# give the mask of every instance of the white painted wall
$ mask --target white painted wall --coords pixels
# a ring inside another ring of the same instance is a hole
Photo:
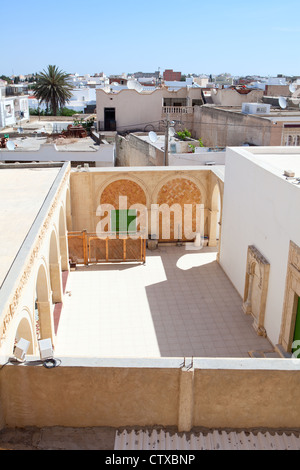
[[[205,151],[207,152],[195,153],[169,153],[169,166],[176,166],[185,165],[183,166],[191,165],[195,166],[196,165],[204,165],[208,162],[214,161],[216,165],[225,165],[225,160],[226,152],[213,152]]]
[[[0,162],[6,162],[13,161],[26,162],[30,161],[39,162],[95,162],[96,166],[102,167],[103,166],[113,167],[115,158],[115,148],[114,144],[101,144],[98,150],[62,150],[60,147],[53,144],[45,144],[37,148],[25,150],[19,149],[18,148],[13,151],[2,149],[0,151]]]
[[[243,298],[246,269],[247,251],[248,245],[254,245],[270,261],[270,270],[268,294],[266,307],[265,326],[269,338],[273,344],[277,344],[280,331],[284,297],[289,245],[290,240],[300,246],[300,187],[294,185],[282,176],[283,170],[292,168],[296,169],[296,175],[300,176],[300,148],[296,149],[288,154],[279,147],[263,148],[262,152],[269,152],[269,155],[253,155],[253,151],[259,152],[259,147],[252,151],[243,148],[227,148],[223,208],[222,230],[220,254],[220,263],[239,293]]]

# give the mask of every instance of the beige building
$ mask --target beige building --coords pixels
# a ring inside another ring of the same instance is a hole
[[[256,102],[261,101],[264,95],[264,90],[246,88],[242,87],[230,87],[226,88],[211,88],[211,99],[213,104],[219,106],[234,106],[232,107],[241,106],[245,102]]]
[[[294,109],[289,109],[271,108],[270,112],[266,114],[259,112],[255,114],[249,114],[243,113],[241,107],[205,105],[200,107],[196,107],[193,114],[194,118],[193,137],[202,139],[206,147],[220,147],[241,146],[246,144],[258,146],[272,146],[299,145],[300,139],[300,114],[298,110]],[[263,107],[262,102],[259,107]]]
[[[255,315],[253,297],[251,310],[247,310],[239,284],[247,275],[245,247],[253,243],[267,260],[265,234],[255,229],[252,238],[245,241],[248,225],[254,223],[241,208],[241,197],[236,197],[237,181],[233,178],[241,159],[256,168],[257,163],[248,156],[236,157],[231,150],[228,179],[234,183],[226,188],[227,177],[223,167],[94,168],[89,171],[72,170],[69,163],[0,165],[1,227],[7,227],[1,232],[0,309],[0,427],[1,431],[43,428],[58,430],[60,437],[70,426],[83,433],[85,429],[160,428],[189,433],[199,427],[210,430],[273,430],[294,430],[296,437],[300,426],[300,405],[298,393],[299,367],[292,358],[284,358],[271,347],[277,340],[278,327],[272,328],[272,308],[266,307],[265,335],[256,334],[262,329],[253,328],[251,312]],[[204,243],[198,244],[197,233],[180,239],[172,218],[169,238],[162,237],[163,219],[155,218],[158,230],[153,236],[151,222],[158,207],[202,205]],[[101,232],[97,229],[103,215],[98,206],[110,212],[107,220],[113,225],[112,213],[123,210],[120,198],[127,198],[128,207],[146,208],[146,218],[140,218],[131,237],[128,225],[124,233],[115,226]],[[281,321],[288,327],[281,330],[285,338],[294,314],[289,302],[298,288],[293,281],[288,288]],[[255,178],[255,171],[247,173],[249,199],[271,216],[269,199],[266,193],[257,199],[250,190]],[[51,370],[39,359],[40,339],[51,339],[54,355]],[[286,264],[289,246],[278,251],[280,259],[270,262],[269,287],[273,282],[274,266]],[[15,355],[20,339],[29,341],[24,360],[17,363]],[[258,260],[258,272],[262,273],[264,287],[268,272],[262,256]],[[266,168],[258,169],[268,184],[274,175]],[[291,254],[288,270],[293,279],[296,257]],[[292,184],[277,176],[271,189],[273,198],[278,178],[283,186]],[[298,244],[293,232],[286,227],[284,242],[289,238]],[[265,351],[263,356],[249,355],[253,351]],[[264,214],[261,210],[261,225],[265,231]],[[298,190],[296,186],[288,186],[286,197],[291,189]],[[270,306],[279,299],[272,296]],[[276,312],[276,326],[280,319]],[[278,445],[274,437],[271,445]]]
[[[190,128],[193,117],[194,106],[202,103],[201,88],[195,87],[185,87],[175,91],[170,91],[165,86],[154,90],[146,91],[139,91],[132,89],[125,89],[115,92],[107,92],[103,89],[96,89],[97,105],[97,113],[98,129],[107,131],[116,130],[120,132],[142,130],[163,130],[162,120],[169,116],[170,120],[175,119],[181,121],[183,126]]]

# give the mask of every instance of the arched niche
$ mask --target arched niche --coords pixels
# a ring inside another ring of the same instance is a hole
[[[147,214],[147,210],[148,198],[144,188],[137,182],[130,178],[124,178],[112,181],[102,189],[99,199],[99,205],[97,209],[97,215],[101,214],[100,222],[101,232],[109,231],[110,211],[114,210],[131,209],[136,210],[137,218],[137,230],[144,233],[147,229],[148,225]]]
[[[195,239],[197,232],[204,236],[204,228],[205,220],[203,195],[197,183],[191,179],[179,175],[168,179],[156,189],[153,199],[154,204],[152,209],[159,212],[156,217],[152,216],[152,220],[156,219],[158,221],[157,234],[160,241],[169,241],[182,240],[186,241]]]

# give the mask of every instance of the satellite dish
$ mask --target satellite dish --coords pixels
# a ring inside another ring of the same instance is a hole
[[[289,91],[292,93],[294,93],[296,90],[295,84],[294,86],[292,83],[289,85]]]
[[[169,130],[169,136],[172,137],[174,136],[176,132],[175,131],[174,127],[170,127]]]
[[[133,80],[129,80],[127,83],[128,90],[129,89],[135,89],[135,81]]]
[[[143,87],[138,81],[134,80],[129,80],[127,83],[128,90],[129,89],[136,90],[137,92],[141,92],[143,89]]]
[[[284,97],[280,97],[279,100],[279,106],[283,109],[285,109],[287,107],[287,103],[285,98]]]
[[[14,142],[10,141],[9,141],[6,143],[6,147],[7,149],[12,151],[15,150],[15,146]]]
[[[154,143],[156,142],[158,138],[156,133],[152,131],[150,131],[148,135],[151,142]]]
[[[143,91],[143,86],[138,82],[136,82],[136,84],[135,88],[137,92],[139,92]]]

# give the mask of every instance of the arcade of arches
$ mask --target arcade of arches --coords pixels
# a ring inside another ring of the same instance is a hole
[[[69,270],[69,261],[67,233],[70,228],[71,214],[69,181],[70,171],[68,164],[59,169],[53,184],[49,183],[51,189],[45,199],[41,197],[41,205],[38,215],[44,215],[39,226],[36,222],[38,217],[34,221],[26,237],[31,240],[31,244],[25,243],[19,248],[19,252],[14,261],[15,265],[20,263],[20,271],[16,281],[17,285],[11,291],[0,319],[0,354],[4,357],[12,355],[17,342],[22,338],[29,342],[28,354],[39,355],[38,340],[50,338],[54,347],[57,322],[62,306],[65,285]],[[4,281],[2,292],[4,296],[6,286]],[[9,283],[9,276],[6,277],[5,282]]]
[[[69,270],[68,232],[83,230],[94,233],[100,218],[96,216],[98,204],[108,204],[119,210],[120,197],[126,198],[128,207],[145,206],[148,210],[147,219],[140,217],[138,230],[145,226],[150,234],[150,220],[153,215],[151,211],[152,206],[175,205],[181,209],[181,216],[184,212],[184,204],[191,207],[190,219],[191,226],[194,232],[196,219],[196,205],[202,205],[204,232],[210,246],[216,246],[220,235],[219,224],[222,201],[223,182],[211,169],[199,170],[166,170],[153,168],[145,170],[109,171],[77,172],[66,171],[52,203],[49,207],[46,222],[40,227],[37,242],[33,245],[29,267],[25,267],[23,277],[13,299],[5,312],[0,328],[0,354],[11,355],[15,344],[22,337],[30,342],[28,353],[38,355],[38,339],[51,338],[54,347],[57,326],[64,299],[64,290]],[[170,214],[169,241],[178,241],[178,231],[175,215]],[[181,241],[193,241],[186,233],[183,217],[180,222],[182,232]],[[162,240],[163,223],[159,222],[156,235]]]

